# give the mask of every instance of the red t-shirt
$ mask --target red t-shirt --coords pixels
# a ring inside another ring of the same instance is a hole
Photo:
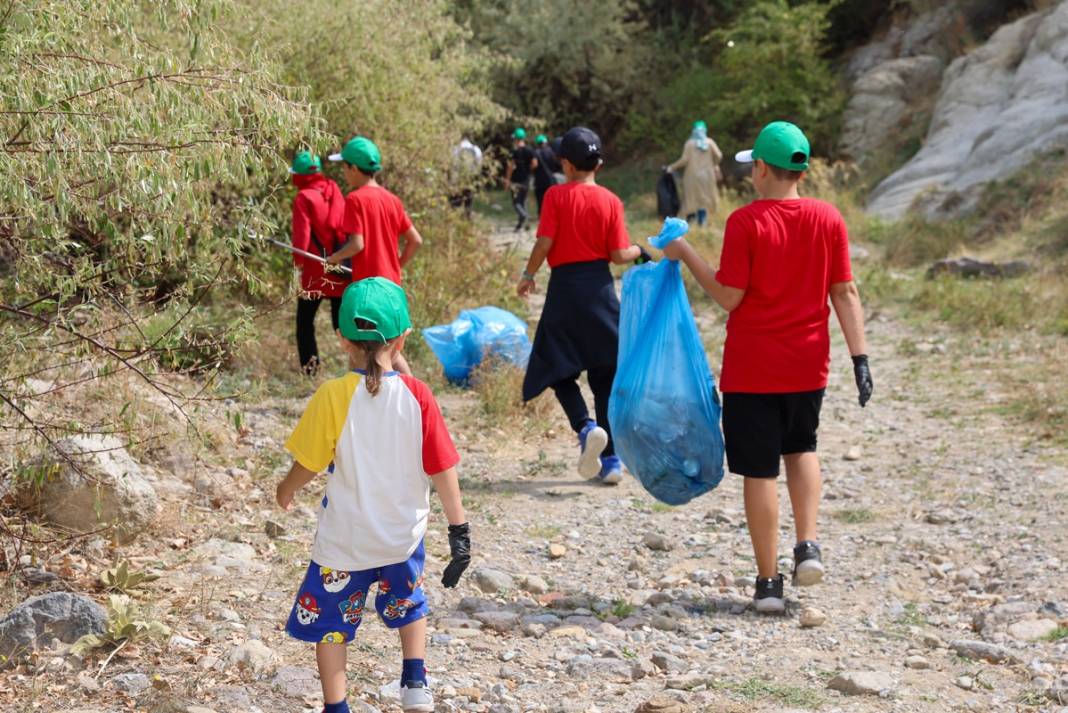
[[[806,198],[789,200],[758,200],[734,212],[727,220],[717,279],[721,285],[746,290],[741,303],[728,317],[720,390],[725,392],[784,393],[818,390],[827,386],[830,346],[828,327],[830,285],[852,280],[846,224],[837,209],[826,202]]]
[[[292,245],[299,249],[326,257],[336,251],[342,244],[340,230],[344,207],[344,197],[335,182],[321,175],[293,175],[293,181],[299,190],[294,199],[291,226]],[[294,264],[301,269],[301,289],[314,297],[339,297],[350,282],[349,276],[342,273],[326,273],[321,263],[294,253]]]
[[[547,259],[550,267],[571,263],[610,259],[609,251],[626,249],[630,244],[626,228],[622,201],[609,190],[599,185],[575,182],[551,186],[544,196],[537,234],[553,241]]]
[[[342,232],[347,236],[360,233],[364,239],[364,249],[352,259],[353,281],[381,275],[401,285],[401,271],[399,259],[399,236],[411,228],[412,223],[399,198],[380,185],[367,185],[347,194]]]

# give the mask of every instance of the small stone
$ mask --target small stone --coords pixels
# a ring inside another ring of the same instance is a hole
[[[650,623],[653,628],[663,631],[675,631],[678,627],[678,621],[671,617],[661,614],[657,614],[652,617]]]
[[[1010,650],[1003,646],[986,642],[973,640],[955,640],[950,642],[950,647],[961,657],[973,660],[984,660],[994,663],[999,663],[1015,661],[1016,657]]]
[[[512,612],[502,611],[491,611],[487,612],[477,612],[472,617],[479,621],[488,629],[501,633],[505,633],[510,631],[517,627],[519,623],[519,615]]]
[[[272,539],[276,539],[287,534],[287,530],[280,524],[273,520],[269,519],[265,521],[264,529],[267,536]]]
[[[458,697],[465,697],[474,703],[480,703],[484,693],[478,687],[462,687],[457,689],[456,693]]]
[[[669,673],[678,673],[685,672],[688,668],[687,664],[679,657],[663,652],[654,652],[651,657],[652,663],[659,669]]]
[[[178,635],[172,635],[168,641],[168,646],[170,649],[181,650],[193,649],[197,646],[197,642],[192,639]]]
[[[232,649],[228,659],[229,664],[242,668],[247,668],[257,673],[265,670],[275,657],[273,651],[259,640],[252,639],[237,645]]]
[[[950,524],[956,522],[959,518],[952,510],[942,509],[934,511],[928,513],[926,517],[926,523],[937,525]]]
[[[831,679],[826,686],[830,689],[839,691],[847,695],[865,695],[880,696],[893,691],[895,683],[890,674],[884,672],[868,671],[854,671],[850,672],[842,672]]]
[[[137,696],[151,686],[151,682],[148,676],[142,673],[122,673],[111,678],[111,683],[119,690],[133,697]]]
[[[799,618],[799,623],[802,628],[812,628],[821,626],[827,621],[827,617],[825,613],[814,607],[806,607],[801,612]]]
[[[555,638],[584,638],[586,635],[586,630],[580,626],[566,625],[553,629],[549,632],[549,636]]]
[[[955,681],[955,685],[964,690],[973,690],[975,683],[972,677],[964,675],[958,677]]]
[[[271,682],[273,687],[282,694],[294,698],[302,698],[306,696],[313,696],[321,690],[319,679],[315,670],[307,667],[286,665],[279,668]]]
[[[685,713],[686,709],[680,702],[666,696],[656,696],[642,703],[635,709],[635,713]]]
[[[534,575],[528,575],[521,578],[519,581],[520,588],[531,594],[537,595],[541,595],[550,591],[549,584],[542,577]]]
[[[862,449],[858,446],[854,446],[849,448],[844,457],[845,461],[857,461],[861,459],[862,455]]]
[[[85,671],[82,671],[77,674],[77,682],[79,687],[83,690],[89,693],[97,693],[100,689],[100,684],[91,674]]]
[[[658,673],[658,669],[651,661],[643,659],[635,663],[632,667],[631,673],[632,679],[637,680],[653,676]]]
[[[665,536],[659,533],[646,533],[642,539],[642,543],[648,548],[655,551],[668,551],[673,548],[671,541]]]
[[[1058,629],[1057,623],[1049,619],[1026,619],[1013,624],[1008,627],[1008,633],[1011,637],[1020,641],[1030,642],[1042,640]]]
[[[514,588],[514,581],[512,577],[506,573],[498,570],[485,568],[479,570],[474,574],[475,582],[482,592],[489,594],[510,590]]]
[[[197,705],[191,705],[184,709],[185,713],[216,713],[215,709]]]
[[[563,544],[555,543],[551,543],[548,547],[548,554],[551,559],[559,559],[564,557],[567,553],[567,549]]]
[[[905,665],[907,668],[919,670],[927,669],[931,668],[931,664],[925,657],[918,655],[907,656],[905,660]]]
[[[708,676],[700,674],[684,674],[682,675],[669,677],[665,682],[665,688],[676,690],[691,690],[708,685],[714,681]]]

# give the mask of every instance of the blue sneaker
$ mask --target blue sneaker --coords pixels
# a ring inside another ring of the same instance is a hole
[[[601,470],[600,456],[608,442],[607,432],[592,421],[588,421],[586,425],[579,433],[580,453],[577,469],[580,475],[585,478],[591,478],[597,475]]]
[[[614,485],[620,483],[623,477],[622,470],[622,464],[618,456],[614,455],[604,456],[600,458],[601,468],[597,477],[602,483]]]

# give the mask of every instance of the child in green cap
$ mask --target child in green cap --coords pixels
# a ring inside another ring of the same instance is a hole
[[[798,185],[809,165],[810,143],[799,128],[787,122],[773,122],[762,129],[752,150],[737,154],[736,161],[752,164],[752,181],[759,199],[737,210],[727,219],[718,272],[712,269],[683,238],[665,245],[664,256],[684,262],[707,293],[729,313],[720,384],[723,395],[723,426],[729,471],[744,476],[744,505],[758,570],[754,598],[757,612],[784,612],[783,579],[777,564],[779,505],[777,486],[780,456],[785,463],[787,484],[796,524],[793,577],[795,587],[820,583],[824,570],[817,535],[817,518],[821,489],[821,472],[816,450],[820,410],[829,375],[829,300],[836,313],[852,358],[861,408],[870,400],[873,386],[867,358],[863,311],[851,271],[847,229],[839,210],[826,202],[799,196]]]
[[[352,279],[356,281],[375,276],[385,277],[399,285],[402,284],[402,270],[408,264],[424,241],[408,215],[401,200],[377,182],[376,177],[382,166],[379,148],[368,138],[357,136],[346,143],[341,152],[329,156],[330,161],[343,162],[343,173],[351,191],[346,197],[342,231],[349,241],[343,247],[328,258],[328,263],[339,264],[348,259],[352,259]],[[394,367],[406,375],[412,373],[403,356],[397,351]]]
[[[531,176],[538,166],[538,160],[534,151],[526,142],[526,130],[520,127],[515,129],[512,135],[514,148],[506,169],[505,182],[505,189],[511,192],[513,207],[517,215],[516,231],[522,230],[530,218],[526,206]]]
[[[374,605],[385,626],[399,631],[403,656],[400,684],[401,705],[405,712],[433,712],[434,698],[427,684],[425,665],[427,601],[423,591],[425,551],[423,542],[430,509],[430,481],[439,495],[448,524],[451,558],[440,581],[444,587],[454,587],[470,561],[470,539],[456,469],[459,458],[432,392],[423,382],[391,370],[395,354],[401,351],[411,327],[404,289],[386,278],[374,277],[350,284],[343,294],[337,334],[350,362],[351,371],[318,387],[286,445],[295,460],[287,476],[278,484],[276,498],[280,507],[288,511],[298,490],[329,468],[309,568],[299,589],[286,629],[290,636],[316,645],[316,656],[324,697],[324,713],[347,713],[346,648],[361,623],[372,584],[377,587]]]

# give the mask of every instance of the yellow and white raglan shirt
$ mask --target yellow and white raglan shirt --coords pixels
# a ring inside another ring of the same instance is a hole
[[[430,478],[456,465],[460,459],[429,386],[417,379],[394,372],[384,373],[378,395],[373,396],[367,391],[362,374],[357,370],[323,384],[316,390],[285,447],[303,467],[319,473],[334,462],[319,513],[312,558],[319,566],[349,572],[371,569],[406,561],[421,543],[428,525]]]

